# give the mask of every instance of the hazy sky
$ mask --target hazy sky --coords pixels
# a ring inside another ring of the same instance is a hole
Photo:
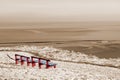
[[[120,0],[0,0],[0,22],[30,22],[53,21],[120,21]]]

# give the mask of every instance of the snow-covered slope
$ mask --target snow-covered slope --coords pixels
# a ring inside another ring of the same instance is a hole
[[[101,66],[95,65],[90,65],[94,63],[95,64],[107,65],[111,65],[119,67],[120,63],[120,59],[100,59],[94,56],[89,56],[79,52],[79,53],[72,52],[65,50],[61,50],[50,47],[36,46],[19,46],[15,47],[1,47],[0,50],[0,80],[5,80],[3,79],[12,80],[120,80],[120,69],[118,68]],[[48,58],[53,58],[52,62],[57,63],[57,68],[53,69],[55,68],[45,69],[44,67],[41,69],[40,70],[37,66],[34,68],[30,67],[32,66],[27,67],[26,65],[20,66],[20,64],[16,65],[15,66],[15,62],[8,57],[7,54],[14,58],[14,54],[20,54],[28,56],[34,55],[28,52],[30,52],[37,53],[42,56],[44,56]],[[74,63],[77,62],[87,62],[90,64],[78,63]],[[25,52],[16,51],[14,50],[18,50],[25,51]],[[8,50],[10,51],[5,51]],[[57,61],[60,60],[62,61]]]
[[[79,52],[75,52],[73,51],[71,52],[67,50],[55,49],[57,48],[42,46],[28,46],[22,45],[24,46],[9,47],[2,47],[1,46],[0,51],[7,50],[11,51],[11,50],[13,51],[18,50],[32,53],[36,55],[43,56],[41,57],[46,57],[52,59],[64,61],[69,61],[81,63],[87,63],[99,65],[115,67],[120,68],[120,58],[116,58],[112,59],[113,58],[109,59],[104,59],[106,58],[102,59],[95,56],[90,56],[89,54],[89,56],[83,53]]]

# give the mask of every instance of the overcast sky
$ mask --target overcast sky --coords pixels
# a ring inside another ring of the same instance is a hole
[[[0,0],[0,22],[36,22],[53,21],[120,21],[120,0]]]

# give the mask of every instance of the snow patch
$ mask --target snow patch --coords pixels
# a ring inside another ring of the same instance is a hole
[[[120,78],[120,69],[118,68],[109,67],[93,65],[89,64],[87,64],[81,63],[83,64],[77,63],[73,63],[76,62],[87,62],[97,64],[106,65],[104,64],[115,66],[120,66],[120,59],[101,59],[97,57],[93,56],[89,56],[85,54],[78,52],[78,53],[71,51],[73,52],[71,52],[67,50],[62,50],[51,47],[37,46],[17,46],[15,47],[1,47],[0,50],[0,80],[6,80],[4,79],[11,80],[119,80]],[[33,52],[48,58],[50,58],[57,59],[55,60],[52,60],[52,62],[57,63],[57,68],[44,69],[39,69],[38,67],[32,68],[31,66],[27,67],[26,65],[20,66],[20,64],[16,65],[14,61],[9,58],[8,58],[7,54],[14,58],[15,53],[16,54],[19,54],[29,56],[35,55],[30,53],[29,52]],[[13,51],[12,50],[14,50],[29,51],[27,52],[21,52]],[[68,62],[64,62],[64,60],[70,61]],[[56,60],[60,60],[62,61],[56,61]],[[12,51],[9,51],[6,50],[10,50]]]

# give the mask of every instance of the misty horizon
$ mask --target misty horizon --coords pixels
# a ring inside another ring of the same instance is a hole
[[[43,1],[45,0],[33,1],[35,0],[22,0],[18,1],[14,0],[3,0],[5,1],[0,1],[0,23],[6,23],[4,24],[11,23],[17,23],[22,22],[20,23],[37,22],[72,22],[93,21],[111,21],[115,22],[116,21],[120,21],[120,4],[119,6],[120,1],[116,0],[97,0],[90,0],[92,1],[86,0],[52,0],[48,1],[50,0]]]

